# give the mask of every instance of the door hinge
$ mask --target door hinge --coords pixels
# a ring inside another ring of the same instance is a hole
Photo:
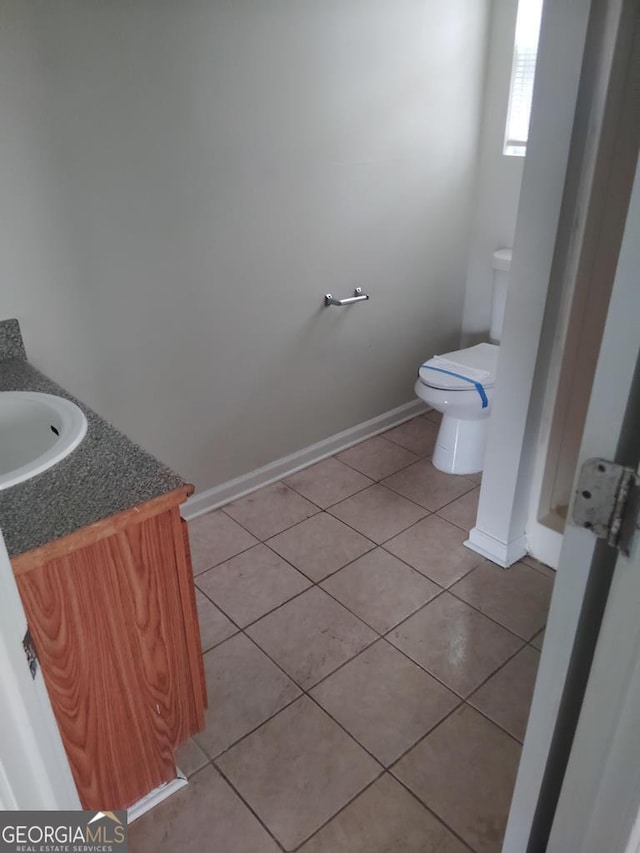
[[[581,468],[573,508],[573,519],[576,524],[590,530],[599,538],[605,539],[609,545],[628,555],[637,526],[637,522],[640,508],[638,477],[635,470],[607,460],[595,458],[587,460]]]
[[[38,659],[34,643],[29,630],[27,630],[22,642],[23,647],[31,674],[33,679],[36,679]]]

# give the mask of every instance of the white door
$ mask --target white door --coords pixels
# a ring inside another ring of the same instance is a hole
[[[635,541],[627,558],[588,531],[570,522],[566,529],[526,737],[502,853],[622,853],[636,844],[633,834],[640,808],[640,541]],[[640,456],[640,178],[637,170],[577,468],[587,459],[598,456],[637,468]]]
[[[3,539],[0,534],[0,809],[41,810],[76,809],[81,807],[46,689],[40,671],[32,678],[22,646],[22,641],[26,631],[26,620]]]

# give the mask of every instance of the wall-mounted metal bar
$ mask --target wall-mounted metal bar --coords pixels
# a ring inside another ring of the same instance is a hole
[[[325,306],[335,305],[336,306],[343,306],[355,303],[369,300],[369,295],[362,292],[362,288],[357,287],[354,292],[354,296],[341,299],[336,299],[330,294],[325,294]]]

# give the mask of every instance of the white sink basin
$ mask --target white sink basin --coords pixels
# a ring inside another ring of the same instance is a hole
[[[0,392],[0,490],[32,478],[58,463],[75,449],[85,436],[87,429],[86,417],[79,407],[65,398],[36,392]]]

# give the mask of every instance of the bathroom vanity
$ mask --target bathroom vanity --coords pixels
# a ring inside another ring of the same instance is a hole
[[[127,807],[176,775],[175,749],[204,726],[206,692],[186,524],[180,516],[180,506],[192,491],[192,487],[77,400],[88,420],[88,433],[76,450],[54,467],[32,479],[0,491],[0,521],[34,645],[83,807],[108,811]],[[71,397],[27,362],[20,351],[2,353],[2,326],[0,322],[0,390],[29,390]]]

